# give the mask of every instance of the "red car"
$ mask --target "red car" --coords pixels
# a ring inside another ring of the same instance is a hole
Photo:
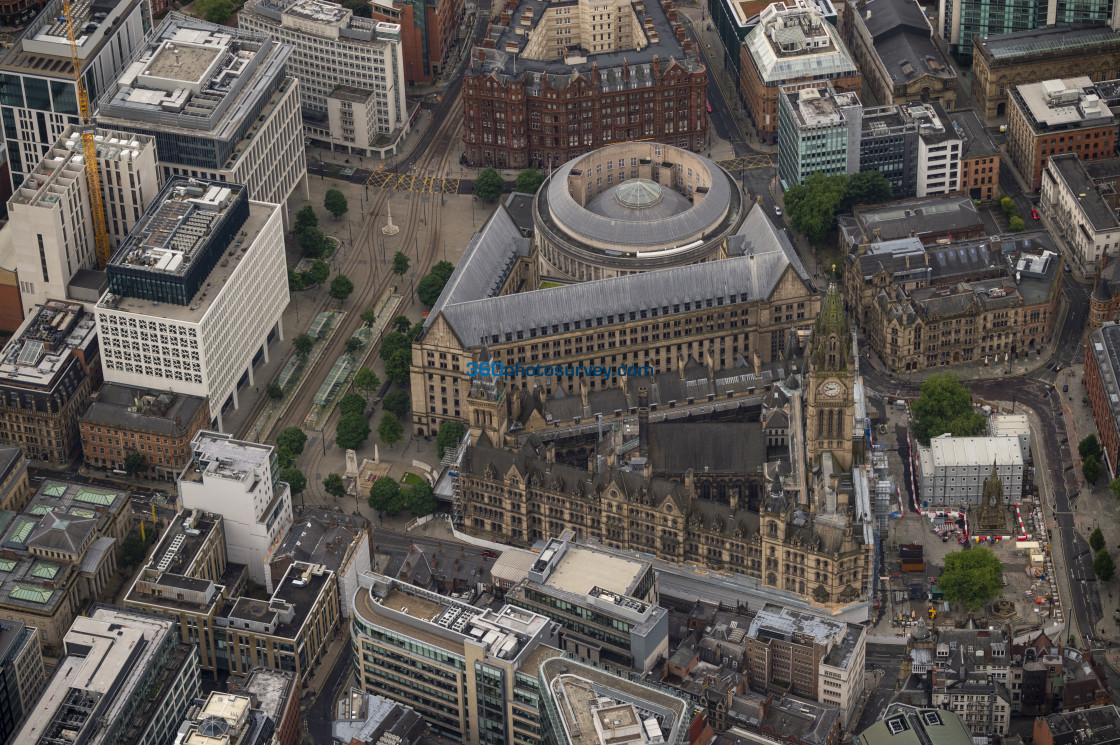
[[[488,558],[497,558],[500,554],[496,551],[487,549],[481,551],[481,556]]]
[[[710,113],[713,111],[712,106],[710,102],[706,104],[707,112]]]
[[[1038,211],[1032,208],[1031,213],[1032,218],[1036,221],[1040,220],[1040,217]]]

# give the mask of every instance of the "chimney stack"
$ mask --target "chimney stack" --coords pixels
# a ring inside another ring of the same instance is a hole
[[[649,413],[648,390],[645,386],[639,387],[638,402],[639,456],[648,459],[649,455],[649,448],[648,444],[649,434]]]

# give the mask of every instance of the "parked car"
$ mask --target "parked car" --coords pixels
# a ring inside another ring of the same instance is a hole
[[[496,551],[489,549],[485,549],[481,551],[481,556],[488,558],[497,558],[500,554]]]
[[[713,109],[713,108],[710,102],[709,101],[706,105],[707,111],[708,113],[712,113]]]
[[[774,211],[776,216],[781,217],[783,213],[781,207],[777,205],[774,205]]]
[[[1032,219],[1036,221],[1040,220],[1040,216],[1036,209],[1032,209],[1031,212]]]

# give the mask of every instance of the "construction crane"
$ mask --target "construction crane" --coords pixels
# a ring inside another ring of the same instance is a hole
[[[99,269],[104,269],[109,260],[111,251],[99,177],[94,129],[87,92],[82,79],[81,66],[75,34],[70,0],[63,0],[63,17],[57,20],[65,23],[72,57],[73,73],[79,109],[79,126],[83,147],[85,169],[88,183],[94,223],[95,244]]]

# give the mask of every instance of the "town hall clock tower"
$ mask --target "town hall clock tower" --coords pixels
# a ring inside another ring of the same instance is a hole
[[[819,467],[823,453],[831,453],[836,467],[841,472],[851,471],[853,459],[853,422],[855,361],[853,357],[853,345],[849,323],[837,283],[832,282],[821,305],[821,310],[813,328],[806,356],[807,365],[806,446],[808,460],[811,468]]]

